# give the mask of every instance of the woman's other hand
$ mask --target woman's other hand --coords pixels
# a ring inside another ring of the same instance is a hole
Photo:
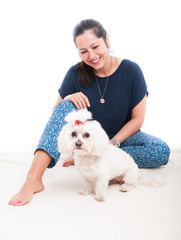
[[[71,165],[74,165],[74,158],[72,154],[71,156],[66,159],[63,163],[63,167],[67,167]]]

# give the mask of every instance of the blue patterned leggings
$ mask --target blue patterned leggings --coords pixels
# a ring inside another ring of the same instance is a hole
[[[170,150],[167,144],[158,138],[144,133],[139,131],[133,135],[123,142],[120,146],[120,148],[132,156],[139,168],[148,168],[159,167],[168,163],[170,152]],[[47,124],[41,137],[38,145],[36,150],[41,149],[45,150],[52,158],[52,160],[47,168],[52,168],[57,162],[61,154],[58,152],[57,139],[63,125],[66,123],[64,119],[67,114],[76,108],[72,102],[68,100],[64,100],[59,103],[55,109]]]

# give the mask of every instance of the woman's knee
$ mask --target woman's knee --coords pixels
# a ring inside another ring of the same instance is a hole
[[[55,110],[61,110],[59,109],[64,110],[65,108],[65,110],[70,112],[70,111],[74,110],[78,110],[77,109],[73,103],[69,100],[63,100],[56,106]]]
[[[162,149],[162,157],[163,165],[166,165],[168,163],[170,155],[170,149],[167,143],[163,142],[161,143]]]
[[[159,167],[167,164],[169,160],[170,153],[170,149],[167,143],[157,138],[155,138],[153,142],[149,145],[150,155],[153,155],[149,157],[151,157],[152,159],[152,156],[155,163],[155,167]]]

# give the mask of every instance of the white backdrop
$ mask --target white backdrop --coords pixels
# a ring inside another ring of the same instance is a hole
[[[146,132],[157,136],[163,139],[173,148],[181,148],[181,129],[180,125],[181,119],[180,109],[181,97],[179,83],[181,79],[180,63],[181,47],[180,25],[181,21],[179,0],[156,0],[152,1],[140,0],[115,0],[109,1],[93,0],[89,1],[81,0],[72,1],[50,0],[5,0],[0,2],[0,118],[0,152],[32,152],[36,146],[58,96],[58,89],[65,74],[69,67],[80,60],[72,39],[72,29],[81,19],[92,18],[99,20],[109,32],[113,54],[121,58],[126,58],[136,62],[141,66],[148,86],[149,94],[145,123],[142,130]]]

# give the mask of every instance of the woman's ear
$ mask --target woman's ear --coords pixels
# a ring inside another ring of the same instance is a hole
[[[106,45],[109,49],[110,47],[109,35],[107,33],[106,38]]]

